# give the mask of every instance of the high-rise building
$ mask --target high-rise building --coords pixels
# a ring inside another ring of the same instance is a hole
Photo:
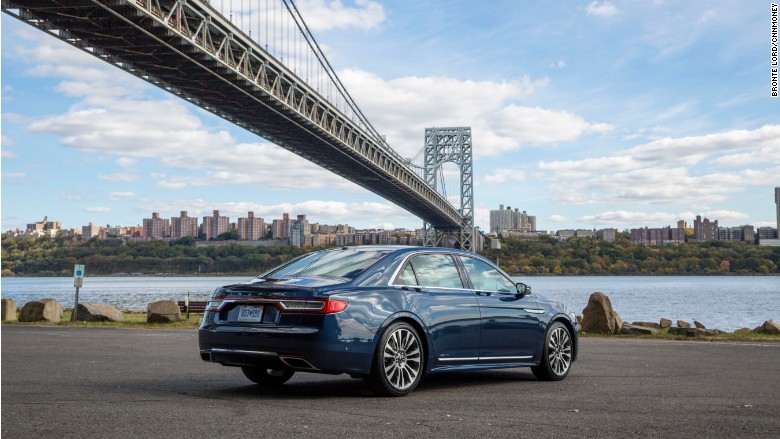
[[[265,236],[265,223],[263,217],[255,217],[253,212],[249,211],[247,217],[239,217],[237,225],[239,240],[248,240],[253,241],[263,239]]]
[[[536,231],[536,217],[528,215],[526,211],[520,212],[517,208],[513,211],[510,205],[505,210],[503,204],[499,204],[499,210],[490,210],[490,233],[502,234],[506,234],[511,231],[517,231],[532,232]]]
[[[706,217],[702,220],[701,216],[697,216],[694,222],[694,238],[698,241],[703,241],[718,240],[718,221],[716,220],[713,222]]]
[[[180,217],[172,217],[170,221],[171,225],[171,238],[176,239],[190,236],[193,237],[198,237],[198,221],[196,217],[189,217],[187,211],[180,211]]]
[[[100,236],[101,227],[93,225],[94,224],[90,222],[87,226],[82,226],[82,230],[81,239],[84,240],[88,240],[92,238],[96,238]]]
[[[206,235],[206,240],[211,240],[216,239],[219,235],[230,231],[230,226],[229,217],[225,216],[220,216],[219,210],[213,210],[213,216],[204,216],[202,224],[203,230]]]
[[[165,238],[170,236],[170,224],[168,219],[160,218],[159,212],[153,212],[152,217],[143,219],[143,225],[144,237],[148,239],[158,239]]]
[[[777,225],[776,229],[779,236],[780,234],[780,187],[775,187],[775,192],[776,214],[776,221]],[[780,236],[777,237],[780,238]]]
[[[290,227],[290,245],[293,246],[300,247],[310,242],[311,230],[306,215],[298,215],[296,220],[292,220]]]
[[[48,217],[46,215],[41,222],[36,222],[31,224],[27,224],[27,231],[46,231],[48,230],[57,231],[61,229],[61,222],[52,222],[48,221]]]

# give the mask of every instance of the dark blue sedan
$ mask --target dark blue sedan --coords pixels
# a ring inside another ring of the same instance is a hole
[[[543,380],[561,380],[568,374],[578,350],[577,323],[574,315],[559,303],[532,293],[525,284],[515,282],[491,262],[476,254],[453,249],[395,246],[359,246],[310,253],[271,270],[249,282],[217,288],[210,300],[199,333],[200,354],[203,360],[241,368],[250,381],[266,386],[285,383],[297,371],[336,374],[344,373],[364,378],[374,392],[385,395],[402,396],[412,392],[425,373],[500,368],[530,367],[536,377]]]

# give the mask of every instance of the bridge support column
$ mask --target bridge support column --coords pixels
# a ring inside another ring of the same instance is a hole
[[[472,139],[470,127],[458,127],[454,128],[426,128],[425,132],[424,163],[425,179],[427,184],[437,190],[437,177],[443,164],[447,162],[455,163],[460,169],[460,212],[462,220],[459,228],[438,228],[431,224],[424,222],[424,246],[444,246],[451,247],[456,246],[467,251],[474,251],[473,244],[474,222]]]

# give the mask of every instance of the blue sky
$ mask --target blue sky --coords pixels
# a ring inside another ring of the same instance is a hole
[[[578,1],[562,2],[494,1],[479,4],[469,1],[298,0],[296,4],[360,108],[401,155],[413,156],[422,148],[424,128],[434,126],[471,126],[473,132],[476,224],[487,230],[490,210],[503,203],[537,216],[538,229],[661,227],[702,215],[726,225],[775,225],[773,190],[780,182],[780,99],[770,97],[770,2],[696,1]],[[347,223],[359,227],[421,227],[419,219],[378,197],[216,117],[7,16],[2,13],[2,230],[14,229],[47,216],[72,228],[87,224],[136,225],[155,211],[168,218],[183,210],[200,217],[217,208],[233,220],[251,210],[269,220],[289,214],[307,214],[313,223]]]

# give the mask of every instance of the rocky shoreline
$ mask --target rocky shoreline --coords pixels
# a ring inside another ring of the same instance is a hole
[[[642,335],[652,335],[664,332],[675,335],[681,335],[689,337],[695,337],[716,336],[725,332],[718,329],[707,328],[703,323],[694,320],[693,325],[683,320],[677,320],[674,327],[670,319],[662,318],[658,323],[641,321],[629,323],[623,322],[619,315],[613,308],[607,294],[596,292],[589,297],[588,305],[583,309],[582,316],[576,316],[582,333]],[[780,325],[771,320],[767,320],[761,325],[753,329],[747,328],[740,328],[733,332],[736,334],[757,334],[780,335]]]

